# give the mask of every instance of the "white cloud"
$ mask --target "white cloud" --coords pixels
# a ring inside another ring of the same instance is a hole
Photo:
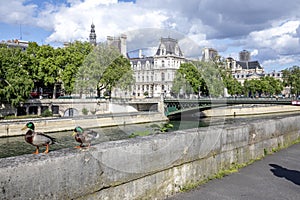
[[[25,0],[15,0],[5,1],[1,0],[0,3],[0,21],[9,24],[30,24],[35,21],[34,16],[33,18],[35,11],[36,13],[37,5],[31,4],[23,5],[27,1]]]
[[[185,54],[195,54],[204,46],[214,48],[229,55],[236,55],[239,51],[246,49],[253,52],[253,57],[258,58],[261,63],[269,63],[273,60],[278,63],[283,63],[286,57],[300,52],[297,29],[300,25],[300,2],[293,0],[254,0],[250,2],[239,0],[229,0],[225,1],[209,0],[202,1],[196,0],[183,1],[179,0],[138,0],[134,3],[130,2],[118,2],[118,0],[68,0],[55,2],[51,0],[38,1],[39,7],[30,0],[0,0],[0,22],[15,24],[21,24],[41,27],[49,31],[48,43],[78,40],[85,40],[89,37],[90,27],[92,21],[96,27],[97,41],[104,41],[108,35],[116,36],[122,33],[128,33],[128,40],[130,49],[148,47],[158,44],[160,37],[166,37],[170,31],[172,37],[179,37],[175,39],[188,38],[196,43],[198,48],[186,48]],[[182,45],[186,45],[182,40]]]
[[[159,11],[149,10],[137,7],[135,4],[127,3],[118,4],[117,1],[106,1],[99,3],[99,1],[88,0],[88,1],[81,2],[69,8],[65,7],[61,7],[54,15],[53,22],[53,32],[47,40],[49,42],[58,41],[81,40],[88,38],[90,30],[90,26],[92,22],[94,23],[97,37],[97,41],[104,41],[108,35],[117,35],[132,30],[150,27],[151,28],[155,27],[160,29],[163,25],[163,23],[167,18],[163,12]],[[49,18],[46,14],[43,18]],[[52,16],[52,12],[48,14]]]
[[[276,71],[278,71],[282,70],[286,68],[286,66],[290,66],[290,67],[294,65],[298,65],[299,67],[299,59],[298,59],[293,56],[280,56],[279,58],[270,60],[265,60],[262,62],[262,66],[264,66],[267,71],[270,71],[274,70],[274,67],[271,67],[275,65],[279,67],[276,68]]]
[[[251,56],[255,56],[258,55],[258,51],[259,50],[255,49],[251,52]]]
[[[297,36],[297,30],[300,24],[300,21],[288,21],[278,26],[263,30],[250,33],[248,39],[251,44],[251,46],[258,48],[268,48],[273,49],[279,54],[288,54],[293,52],[295,53],[299,52],[299,39]]]

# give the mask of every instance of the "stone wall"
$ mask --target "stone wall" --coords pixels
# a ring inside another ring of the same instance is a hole
[[[40,118],[12,120],[2,120],[0,123],[0,137],[17,136],[25,134],[26,131],[21,131],[28,121],[34,122],[37,131],[46,133],[51,132],[66,131],[73,130],[75,126],[79,125],[86,128],[93,128],[113,126],[130,124],[145,123],[164,121],[166,121],[169,119],[162,114],[157,112],[133,112],[131,113],[117,113],[105,114],[97,116],[90,116],[67,118]]]
[[[256,105],[252,104],[254,105],[240,105],[224,107],[210,109],[202,112],[204,116],[208,117],[217,116],[236,116],[255,115],[271,114],[278,113],[285,113],[300,112],[300,106],[288,105]]]
[[[112,142],[106,142],[92,147],[88,150],[68,149],[53,151],[46,155],[29,155],[0,159],[0,199],[115,199],[129,200],[136,199],[163,199],[178,191],[186,185],[211,177],[220,170],[228,168],[233,163],[243,163],[263,156],[265,151],[270,151],[275,148],[290,144],[300,137],[300,116],[270,120],[262,120],[245,124],[208,127],[175,132]]]

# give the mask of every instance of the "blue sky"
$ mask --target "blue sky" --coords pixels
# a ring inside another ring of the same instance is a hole
[[[172,37],[179,40],[180,46],[186,57],[200,57],[202,48],[207,47],[215,48],[223,58],[230,56],[238,60],[238,53],[245,49],[251,52],[251,60],[258,60],[267,72],[284,69],[296,65],[300,65],[300,45],[299,41],[300,31],[300,2],[292,0],[254,0],[250,1],[238,0],[228,0],[224,1],[214,0],[191,0],[187,1],[177,0],[137,0],[133,1],[128,0],[20,0],[0,0],[0,40],[21,39],[36,42],[40,44],[49,44],[57,47],[62,46],[63,42],[79,40],[84,41],[88,40],[91,23],[95,23],[98,42],[105,41],[107,36],[117,36],[121,34],[126,34],[128,38],[128,51],[140,48],[157,47],[160,37]]]

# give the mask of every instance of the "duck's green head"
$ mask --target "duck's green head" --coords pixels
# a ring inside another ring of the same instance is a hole
[[[73,132],[73,136],[77,134],[78,133],[83,133],[84,131],[82,127],[78,126],[74,128]]]
[[[35,128],[34,123],[33,122],[29,122],[21,129],[23,130],[27,128],[31,129],[32,130],[36,129]]]

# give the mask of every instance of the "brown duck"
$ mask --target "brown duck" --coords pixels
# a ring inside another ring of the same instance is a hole
[[[73,136],[75,136],[75,140],[80,143],[80,145],[75,147],[76,148],[81,148],[85,147],[84,144],[87,144],[87,147],[90,147],[92,140],[96,139],[99,136],[97,132],[91,130],[87,131],[83,131],[85,130],[81,127],[79,126],[76,126],[73,132]]]
[[[35,127],[33,122],[28,122],[22,129],[22,130],[28,129],[25,135],[25,141],[32,145],[36,147],[36,151],[32,154],[38,154],[39,152],[39,147],[44,146],[46,146],[46,151],[45,149],[44,153],[48,153],[49,151],[49,145],[53,144],[57,143],[56,142],[55,138],[51,137],[40,132],[35,132]]]

